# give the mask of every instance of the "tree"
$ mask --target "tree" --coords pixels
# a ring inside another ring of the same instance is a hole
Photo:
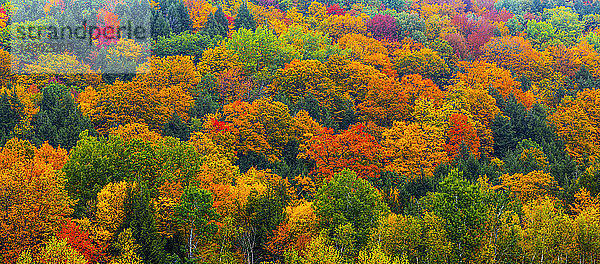
[[[243,3],[240,7],[237,15],[234,22],[234,30],[238,30],[241,28],[243,28],[254,31],[257,27],[256,22],[253,15],[251,14],[249,9],[248,8],[247,4]]]
[[[76,145],[78,135],[86,129],[92,135],[97,134],[88,118],[84,116],[79,108],[76,104],[70,89],[63,85],[51,84],[42,89],[42,99],[40,103],[40,110],[33,118],[32,124],[33,128],[33,134],[31,138],[32,143],[39,145],[46,141],[51,145],[55,147],[59,146],[68,150]]]
[[[152,9],[152,18],[150,26],[151,30],[151,37],[155,38],[164,37],[168,36],[170,34],[171,30],[170,26],[164,15],[161,10]]]
[[[437,51],[434,51],[428,48],[423,48],[423,49],[416,51],[399,50],[393,69],[395,69],[400,77],[401,76],[411,74],[419,74],[426,78],[433,80],[438,86],[443,86],[447,84],[451,76],[451,72],[447,64],[440,56]]]
[[[473,126],[469,124],[467,116],[463,114],[455,114],[451,114],[449,130],[447,132],[448,140],[444,147],[449,156],[452,160],[462,155],[463,151],[465,151],[471,155],[479,158],[480,152],[479,154],[480,140]]]
[[[229,30],[229,23],[225,15],[221,6],[220,5],[215,12],[208,16],[207,22],[206,22],[202,31],[207,35],[211,37],[220,36],[223,38],[227,38]]]
[[[553,113],[550,117],[557,130],[556,132],[565,143],[565,149],[570,155],[580,163],[584,164],[589,161],[594,160],[600,151],[599,139],[596,132],[598,129],[597,125],[600,118],[599,113],[593,103],[600,94],[598,90],[593,89],[584,91],[578,93],[576,98],[565,98],[555,113]]]
[[[80,254],[84,256],[87,263],[94,263],[99,261],[103,254],[102,249],[98,247],[90,237],[88,233],[80,229],[80,226],[71,220],[67,220],[61,227],[61,231],[57,234],[57,238],[62,239],[66,239],[68,243],[73,249],[77,250]]]
[[[573,250],[574,244],[574,235],[576,234],[572,229],[572,219],[566,215],[561,207],[554,198],[547,196],[543,196],[523,206],[524,218],[524,244],[526,256],[533,261],[545,262],[546,261],[557,261],[566,257]]]
[[[189,226],[190,231],[187,240],[188,253],[187,258],[190,259],[194,259],[195,257],[198,241],[209,239],[217,230],[217,226],[214,221],[218,215],[217,215],[212,207],[213,206],[212,195],[209,191],[203,189],[199,189],[193,186],[189,186],[185,188],[179,204],[175,207],[176,217],[180,223]]]
[[[148,188],[139,185],[134,188],[128,189],[128,194],[124,205],[126,217],[119,229],[122,232],[131,228],[132,237],[139,246],[135,253],[142,258],[144,263],[163,263],[166,261],[165,240],[158,234],[152,209],[150,202],[150,193]]]
[[[15,94],[4,92],[0,94],[0,147],[4,146],[6,142],[15,136],[14,130],[17,125],[25,115],[23,105]]]
[[[407,124],[403,122],[394,122],[394,125],[389,129],[383,132],[383,139],[382,144],[385,148],[386,158],[390,160],[390,164],[386,164],[385,169],[399,174],[409,179],[417,179],[422,177],[431,178],[434,170],[438,165],[449,161],[446,151],[444,149],[444,139],[443,130],[438,127],[430,125],[413,123]]]
[[[521,202],[523,204],[548,194],[555,183],[551,175],[542,171],[532,171],[525,175],[518,173],[511,175],[505,174],[501,176],[502,183],[502,187],[507,189],[516,195]]]
[[[64,263],[83,264],[87,263],[85,257],[80,253],[68,244],[67,239],[59,239],[55,237],[50,240],[39,252],[35,263],[45,263],[49,264],[54,263]]]
[[[162,130],[162,136],[168,136],[178,138],[183,141],[188,141],[190,137],[190,129],[186,123],[184,123],[176,112],[174,112],[173,115],[169,121],[165,125]]]
[[[457,262],[466,262],[474,258],[479,254],[480,246],[484,229],[483,225],[486,220],[486,206],[483,202],[483,198],[480,190],[477,185],[471,184],[462,177],[462,172],[453,169],[441,183],[439,192],[429,195],[430,208],[434,214],[444,220],[445,229],[448,233],[448,238],[454,246],[452,250],[451,259]]]
[[[388,211],[387,205],[381,200],[381,196],[373,186],[369,182],[364,179],[358,178],[354,172],[347,169],[335,174],[333,178],[318,190],[313,204],[318,221],[319,227],[325,229],[330,235],[334,235],[335,229],[350,223],[356,232],[357,248],[363,248],[366,244],[371,228],[376,227],[376,222],[372,220],[386,214]]]
[[[377,178],[383,165],[383,149],[372,135],[367,132],[365,124],[360,123],[353,126],[339,134],[334,134],[333,130],[324,128],[315,135],[307,142],[305,151],[302,156],[315,162],[315,167],[311,173],[314,177],[317,184],[324,184],[329,180],[337,173],[346,169],[350,169],[355,170],[356,174],[361,178]]]
[[[385,15],[377,14],[370,19],[367,23],[367,30],[373,34],[374,38],[378,39],[397,40],[397,21],[393,17],[389,15]]]
[[[141,257],[136,253],[139,249],[139,245],[137,245],[132,233],[131,229],[127,229],[119,233],[117,241],[115,244],[115,246],[118,251],[118,253],[115,258],[111,260],[110,264],[139,264],[143,263]]]
[[[178,0],[164,1],[169,6],[165,6],[166,10],[166,16],[169,22],[169,25],[171,29],[171,32],[177,34],[188,31],[192,31],[192,25],[193,25],[186,7],[183,2],[184,1]]]
[[[59,148],[55,149],[45,143],[39,150],[26,141],[11,138],[0,151],[0,180],[4,188],[0,188],[0,224],[3,230],[0,237],[3,242],[0,246],[0,253],[3,259],[11,262],[15,261],[21,252],[27,249],[36,250],[40,249],[42,242],[50,239],[50,235],[56,233],[60,228],[60,223],[74,211],[71,207],[74,203],[68,195],[65,189],[66,178],[60,170],[63,166],[67,156],[65,150]]]

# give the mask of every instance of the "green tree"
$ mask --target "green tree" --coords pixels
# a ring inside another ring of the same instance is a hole
[[[453,169],[448,175],[440,184],[440,191],[425,198],[431,209],[436,215],[443,219],[448,238],[454,246],[451,259],[457,262],[463,263],[476,258],[481,243],[486,217],[487,210],[483,200],[481,192],[477,185],[471,184],[463,178],[462,173],[457,170]]]
[[[216,232],[218,228],[214,221],[218,216],[212,207],[213,203],[212,192],[189,185],[185,189],[179,204],[175,208],[176,218],[180,223],[184,224],[190,228],[187,238],[188,258],[193,260],[198,241],[211,238]]]
[[[144,184],[140,184],[136,187],[128,188],[128,195],[125,201],[124,207],[126,216],[120,228],[123,231],[131,229],[133,239],[139,246],[136,251],[136,254],[141,257],[144,263],[166,263],[165,241],[157,231],[155,223],[154,214],[151,202],[150,190]]]
[[[346,169],[334,175],[333,179],[318,190],[314,202],[315,213],[318,218],[319,226],[329,232],[330,236],[333,236],[337,228],[351,223],[356,235],[357,247],[362,248],[366,245],[371,229],[377,227],[377,219],[389,211],[387,205],[383,202],[380,194],[368,181],[357,177],[355,172]]]
[[[179,34],[172,34],[165,36],[158,36],[156,43],[153,46],[154,55],[162,57],[181,55],[182,56],[194,56],[194,63],[198,63],[202,56],[202,54],[205,49],[214,47],[221,39],[221,37],[214,38],[202,33],[183,32]]]
[[[168,6],[166,10],[166,14],[172,33],[177,34],[188,31],[192,31],[192,22],[189,15],[187,8],[181,0],[167,0]]]
[[[165,125],[162,130],[162,135],[164,136],[168,136],[178,138],[184,141],[188,141],[190,137],[190,128],[185,122],[184,123],[176,112],[174,112],[171,118]]]
[[[10,139],[16,136],[14,130],[17,125],[21,120],[24,115],[24,107],[17,97],[12,94],[8,94],[6,91],[0,95],[0,147],[4,146],[5,143]]]
[[[247,4],[243,3],[241,6],[234,22],[234,30],[238,30],[241,28],[243,28],[254,31],[254,29],[255,31],[257,26],[253,16],[250,12],[248,8]]]
[[[170,25],[169,24],[164,15],[160,10],[152,9],[152,18],[150,26],[151,30],[151,37],[155,39],[160,37],[164,37],[168,36],[171,31]]]
[[[202,31],[207,35],[212,37],[219,36],[224,37],[222,38],[227,38],[228,33],[229,29],[229,24],[227,20],[221,6],[213,13],[208,16],[207,21]]]
[[[83,131],[88,130],[91,135],[97,134],[89,119],[82,114],[71,93],[71,89],[63,85],[51,84],[42,89],[42,98],[39,105],[40,110],[33,118],[32,124],[33,128],[33,134],[30,139],[33,144],[40,145],[46,141],[54,147],[61,147],[69,150],[76,145],[79,134]]]

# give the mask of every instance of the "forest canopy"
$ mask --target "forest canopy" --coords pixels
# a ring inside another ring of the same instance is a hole
[[[510,263],[600,263],[600,2],[583,0],[306,0],[0,0],[0,263],[162,264],[189,263],[303,264]]]

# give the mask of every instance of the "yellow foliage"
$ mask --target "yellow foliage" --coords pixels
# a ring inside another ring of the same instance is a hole
[[[524,204],[527,202],[534,200],[547,194],[549,194],[551,188],[555,186],[556,184],[551,174],[541,171],[533,171],[525,175],[518,173],[512,175],[504,174],[500,177],[502,181],[502,187],[507,189],[517,196],[520,201]]]
[[[385,166],[386,170],[395,172],[405,176],[410,179],[421,177],[432,177],[434,169],[437,165],[448,161],[448,157],[443,146],[445,144],[444,131],[437,127],[429,125],[412,123],[408,124],[401,122],[394,122],[394,125],[383,133],[383,137],[382,146],[384,146],[387,155],[392,162]]]
[[[369,16],[363,12],[359,15],[353,15],[348,12],[344,15],[331,15],[324,20],[322,27],[324,27],[324,31],[328,32],[331,37],[335,39],[338,39],[345,35],[353,33],[360,34],[366,34],[367,32],[366,22],[369,20]]]
[[[127,182],[124,181],[116,183],[109,183],[98,193],[97,197],[95,225],[94,239],[107,244],[116,234],[115,233],[125,218],[124,204],[129,186]]]
[[[14,262],[21,252],[26,249],[37,250],[44,240],[49,239],[49,235],[58,231],[62,222],[74,211],[70,207],[75,203],[68,196],[64,186],[66,180],[63,173],[59,170],[66,160],[66,152],[60,149],[56,150],[46,144],[39,150],[26,141],[11,138],[0,151],[0,183],[4,187],[0,189],[0,226],[1,230],[0,239],[4,245],[0,252],[3,259],[8,262]]]

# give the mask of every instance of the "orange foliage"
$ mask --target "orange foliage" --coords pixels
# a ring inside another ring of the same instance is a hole
[[[73,202],[68,196],[64,186],[66,180],[61,172],[54,169],[62,167],[66,159],[66,152],[60,149],[56,150],[46,144],[40,149],[36,149],[27,142],[16,139],[12,139],[7,142],[5,146],[0,152],[0,181],[4,187],[0,189],[0,226],[2,230],[0,238],[3,243],[3,247],[0,253],[5,261],[14,262],[22,251],[28,249],[35,250],[52,234],[58,231],[63,220],[71,214]]]
[[[468,118],[463,114],[455,114],[450,115],[450,126],[447,132],[448,141],[444,146],[450,158],[453,159],[457,158],[461,153],[461,148],[465,147],[467,151],[472,155],[479,158],[480,155],[479,150],[480,144],[480,140],[476,133],[476,132],[472,125],[467,122]]]
[[[324,128],[310,140],[305,151],[301,156],[315,162],[315,167],[311,173],[319,185],[332,178],[334,174],[348,168],[355,171],[359,177],[365,178],[370,177],[378,177],[383,164],[383,149],[371,134],[365,133],[365,124],[359,123],[336,135],[332,129]]]
[[[512,175],[504,174],[500,177],[502,181],[502,186],[500,187],[507,189],[517,196],[520,201],[524,204],[527,202],[532,201],[549,194],[550,188],[554,187],[555,183],[551,175],[542,171],[533,171],[525,175],[518,173]]]

